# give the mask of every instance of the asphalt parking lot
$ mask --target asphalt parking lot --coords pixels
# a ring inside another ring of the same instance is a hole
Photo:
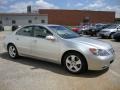
[[[45,62],[38,60],[22,57],[19,58],[15,60],[9,58],[8,54],[7,54],[2,45],[2,42],[5,36],[11,32],[0,32],[0,90],[120,90],[120,42],[116,42],[113,40],[109,39],[100,39],[111,44],[115,50],[116,54],[116,58],[114,62],[113,62],[111,66],[108,70],[98,71],[88,71],[87,73],[75,75],[71,74],[66,71],[59,65],[58,65],[51,63]]]

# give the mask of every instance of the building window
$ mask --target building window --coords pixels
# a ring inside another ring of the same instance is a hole
[[[41,23],[45,23],[45,20],[41,20]]]
[[[28,23],[31,24],[32,22],[32,20],[28,20]]]
[[[85,18],[84,16],[83,23],[90,23],[90,18],[91,17],[87,16]]]
[[[16,21],[14,20],[12,20],[12,24],[16,24]]]
[[[0,19],[0,24],[2,24],[2,21]]]

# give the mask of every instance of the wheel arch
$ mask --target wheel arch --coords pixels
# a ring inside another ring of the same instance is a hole
[[[115,32],[111,32],[109,36],[109,38],[113,38],[111,37],[114,33],[115,35]]]
[[[7,50],[9,46],[10,45],[14,45],[15,47],[14,43],[10,42],[7,44]]]

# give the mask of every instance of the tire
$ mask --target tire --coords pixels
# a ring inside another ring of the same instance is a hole
[[[116,42],[119,42],[120,40],[120,39],[115,39]]]
[[[8,46],[8,53],[10,57],[10,58],[14,59],[18,57],[18,52],[15,46],[16,45],[11,44],[9,45]]]
[[[114,34],[115,33],[111,33],[109,37],[109,39],[112,39]]]
[[[63,58],[63,63],[66,70],[71,73],[75,73],[74,74],[86,72],[88,68],[87,66],[87,62],[86,61],[84,57],[83,59],[83,56],[78,53],[74,52],[76,53],[70,53],[66,54]]]
[[[103,39],[106,37],[102,36],[100,37]]]

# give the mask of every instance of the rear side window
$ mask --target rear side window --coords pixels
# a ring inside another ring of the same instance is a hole
[[[16,32],[16,35],[26,36],[33,37],[33,27],[31,26],[27,26],[29,27],[24,27]]]

